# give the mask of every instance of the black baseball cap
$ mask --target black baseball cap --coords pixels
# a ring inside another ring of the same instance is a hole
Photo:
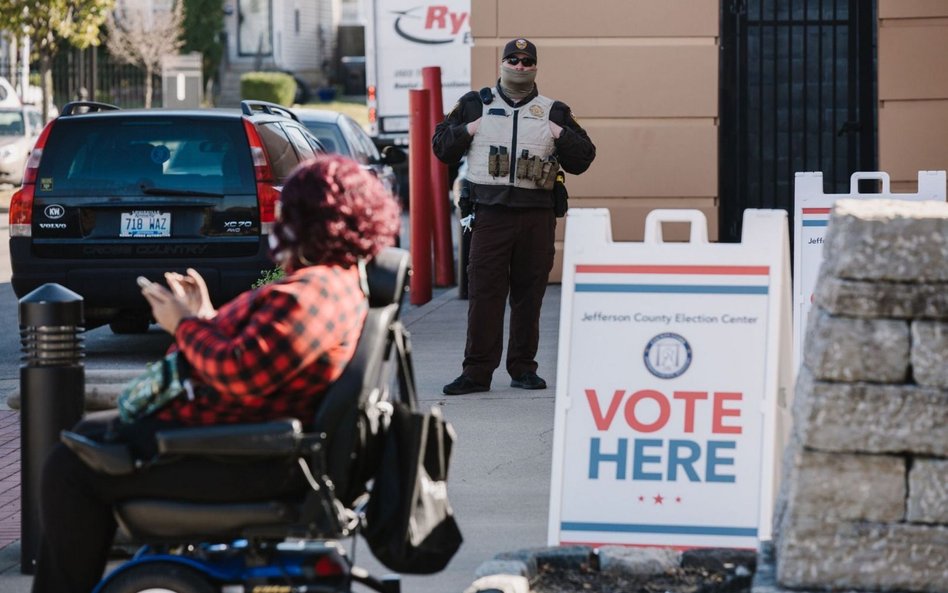
[[[537,55],[536,46],[531,42],[523,38],[519,38],[510,41],[505,45],[502,58],[505,59],[517,53],[523,53],[537,61]]]

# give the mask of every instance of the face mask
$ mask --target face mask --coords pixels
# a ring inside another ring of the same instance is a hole
[[[500,82],[503,91],[511,98],[517,100],[522,98],[529,94],[533,89],[536,76],[538,70],[517,70],[513,67],[505,63],[501,63]]]
[[[287,249],[284,247],[276,233],[272,232],[268,234],[268,245],[273,258],[277,264],[283,263],[287,256]],[[284,227],[282,232],[286,235],[287,239],[291,241],[295,240],[295,235],[291,229]]]
[[[286,257],[286,251],[281,248],[281,244],[276,234],[271,232],[268,236],[268,243],[271,255],[274,260],[277,264],[281,263]]]

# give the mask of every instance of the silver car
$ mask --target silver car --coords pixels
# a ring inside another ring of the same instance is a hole
[[[351,157],[378,177],[392,194],[399,195],[399,185],[397,176],[392,166],[404,163],[406,159],[405,153],[397,147],[387,147],[381,155],[371,138],[355,120],[344,114],[329,110],[307,109],[294,109],[302,124],[310,130],[329,151]]]
[[[29,105],[13,107],[0,107],[0,184],[5,183],[16,185],[21,185],[26,161],[33,146],[42,130],[42,116],[38,109]]]

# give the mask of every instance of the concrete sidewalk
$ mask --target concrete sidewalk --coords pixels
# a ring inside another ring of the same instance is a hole
[[[467,301],[457,298],[457,289],[436,289],[433,300],[419,307],[406,304],[402,319],[411,333],[419,396],[423,406],[440,405],[460,436],[452,462],[450,492],[466,542],[445,572],[428,577],[406,577],[402,589],[414,593],[459,593],[472,582],[477,567],[498,552],[527,547],[541,546],[545,544],[551,455],[560,287],[549,286],[541,317],[539,371],[551,386],[545,390],[529,392],[508,387],[509,378],[502,368],[496,371],[491,392],[457,397],[445,397],[440,388],[460,373],[467,321]],[[19,414],[15,411],[0,411],[0,593],[27,593],[32,579],[19,573],[20,510],[20,461]],[[373,572],[386,573],[360,544],[357,548],[357,562]]]

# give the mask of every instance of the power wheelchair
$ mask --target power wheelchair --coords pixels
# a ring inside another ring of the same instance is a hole
[[[391,405],[388,400],[393,346],[393,325],[397,322],[408,275],[408,252],[394,248],[385,250],[365,267],[370,308],[352,361],[327,392],[315,418],[308,425],[296,418],[263,423],[176,429],[157,432],[158,459],[198,456],[232,460],[295,457],[310,487],[295,500],[219,504],[153,499],[124,500],[113,509],[120,527],[141,549],[129,560],[105,576],[93,593],[131,593],[158,591],[164,593],[350,593],[354,582],[381,593],[400,593],[400,580],[396,574],[377,579],[353,564],[340,540],[355,536],[363,525],[366,486],[380,457],[381,433],[379,427]],[[61,439],[92,469],[110,474],[133,471],[136,464],[125,445],[94,442],[66,431]]]

